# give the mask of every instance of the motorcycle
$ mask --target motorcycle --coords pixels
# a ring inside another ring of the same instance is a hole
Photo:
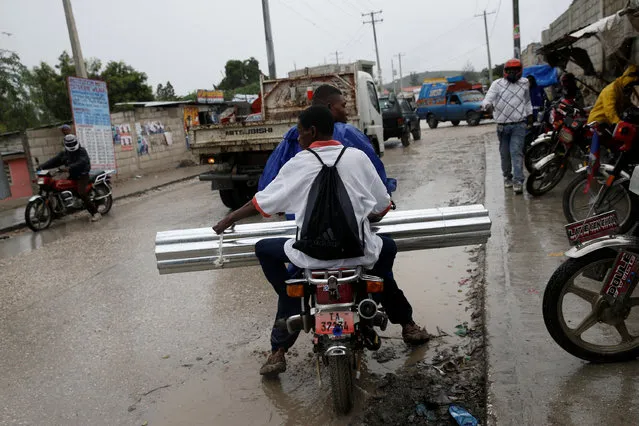
[[[551,138],[549,153],[533,165],[533,169],[526,182],[527,192],[534,196],[540,196],[552,190],[563,178],[573,158],[583,164],[588,154],[588,149],[592,135],[592,129],[586,125],[587,118],[581,109],[571,107],[564,115],[558,128]]]
[[[571,105],[571,100],[563,98],[561,100],[553,102],[548,108],[539,112],[537,119],[532,128],[527,131],[524,147],[524,164],[527,171],[531,174],[534,170],[534,164],[550,153],[554,142],[556,132],[560,129],[563,123],[562,117],[563,105]]]
[[[547,284],[543,297],[543,315],[546,328],[556,343],[572,355],[591,362],[617,362],[633,360],[639,357],[639,334],[636,330],[636,317],[629,318],[634,307],[639,306],[639,297],[633,295],[639,279],[639,226],[629,235],[619,235],[619,224],[616,212],[610,211],[566,226],[569,242],[575,246],[566,253],[567,259],[554,273]],[[635,195],[639,194],[639,166],[635,166],[628,186]],[[634,216],[633,224],[637,223],[638,216]]]
[[[381,340],[373,327],[385,330],[388,323],[387,316],[373,299],[373,295],[383,292],[384,282],[381,278],[365,274],[361,266],[353,269],[304,270],[300,278],[294,278],[287,281],[287,296],[300,299],[302,313],[277,322],[275,326],[287,329],[290,334],[301,331],[313,332],[313,350],[317,358],[317,372],[320,376],[320,362],[328,368],[334,409],[339,414],[349,413],[354,401],[353,376],[358,380],[360,375],[361,357],[364,349],[376,351],[381,347]]]
[[[571,223],[612,210],[616,211],[619,217],[620,233],[626,233],[631,229],[639,215],[639,196],[628,190],[631,173],[635,166],[639,161],[639,144],[635,143],[639,135],[639,108],[634,107],[625,111],[607,143],[608,148],[617,156],[614,165],[605,163],[592,167],[583,167],[577,171],[578,175],[567,187],[563,195],[563,210],[567,221]],[[599,149],[592,143],[591,156],[596,159],[599,155]]]
[[[53,220],[83,209],[85,208],[84,204],[77,194],[77,182],[69,179],[55,179],[55,175],[65,171],[63,169],[37,171],[35,183],[39,186],[39,193],[30,198],[25,210],[25,222],[32,231],[37,232],[48,228]],[[95,204],[100,214],[107,214],[111,209],[113,202],[110,175],[115,171],[97,171],[90,174],[88,193],[89,197]]]

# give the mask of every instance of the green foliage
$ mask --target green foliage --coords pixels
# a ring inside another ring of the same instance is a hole
[[[161,101],[173,101],[178,100],[173,87],[169,80],[164,87],[161,83],[157,85],[156,94],[156,100]]]
[[[18,55],[14,53],[0,50],[0,133],[11,131],[22,130],[38,123],[38,114],[36,106],[30,99],[28,85],[28,69],[22,64]]]
[[[252,57],[245,61],[235,60],[228,60],[225,66],[225,76],[218,86],[218,89],[225,90],[233,90],[246,87],[252,84],[259,83],[261,72],[259,69],[259,61],[253,57]]]

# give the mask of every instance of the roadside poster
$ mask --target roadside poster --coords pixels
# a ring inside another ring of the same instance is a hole
[[[215,103],[224,103],[224,92],[220,90],[203,90],[199,89],[201,90],[197,90],[197,103],[208,103],[210,104]]]
[[[200,125],[199,118],[199,108],[196,106],[184,106],[184,121],[185,129],[188,131],[191,127]]]
[[[79,143],[87,150],[91,160],[92,170],[116,169],[116,165],[107,88],[106,82],[74,77],[68,77],[68,87],[74,123]]]
[[[112,126],[113,139],[115,144],[121,145],[123,151],[128,151],[133,150],[131,130],[130,124],[126,123],[125,124],[115,125]]]

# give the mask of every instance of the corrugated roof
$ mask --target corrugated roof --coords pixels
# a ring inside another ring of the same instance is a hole
[[[188,101],[148,101],[144,102],[126,102],[114,104],[117,106],[123,106],[127,105],[134,106],[149,107],[172,106],[182,104],[193,104],[196,102]]]

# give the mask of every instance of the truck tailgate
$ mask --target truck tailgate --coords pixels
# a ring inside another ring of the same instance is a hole
[[[208,153],[237,152],[271,150],[281,142],[283,136],[296,122],[292,120],[282,120],[280,121],[271,121],[240,124],[230,124],[205,126],[194,129],[190,133],[191,146],[194,151],[204,150]]]

